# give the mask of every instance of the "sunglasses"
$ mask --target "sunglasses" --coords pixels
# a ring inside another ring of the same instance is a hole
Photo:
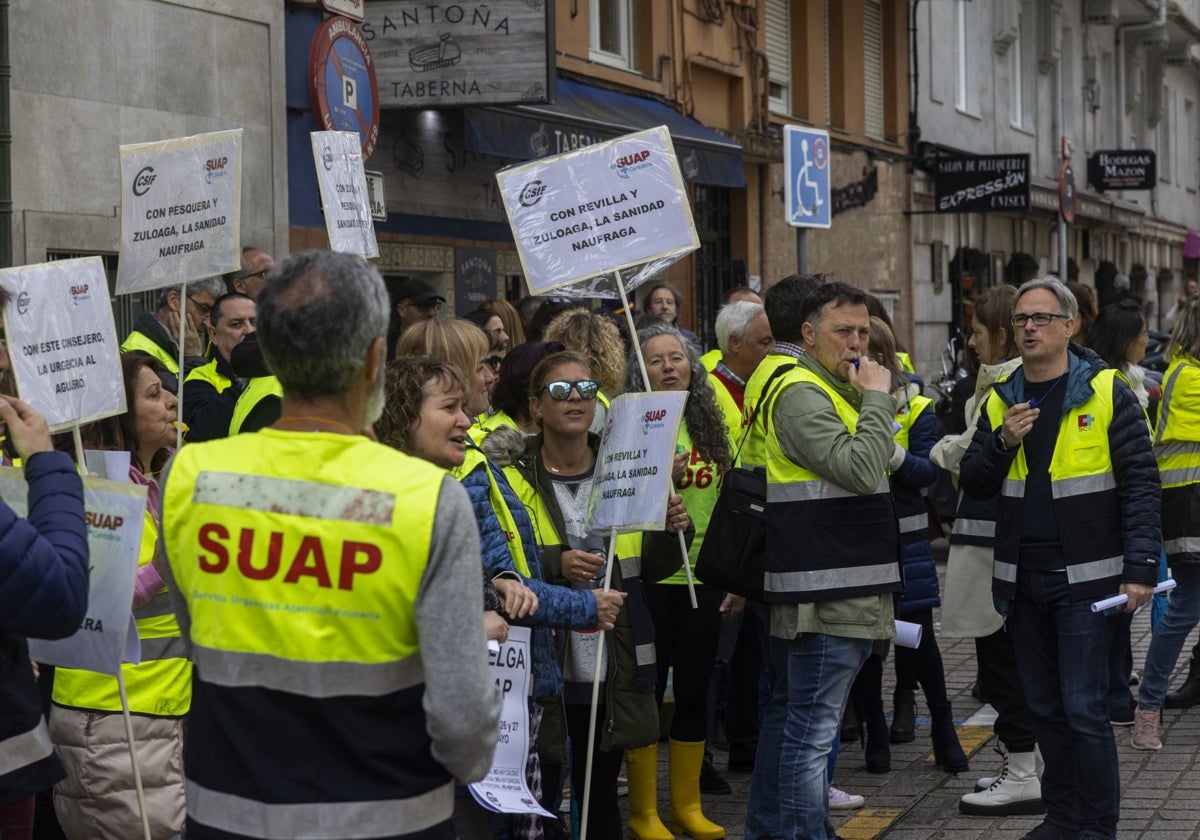
[[[576,390],[583,400],[595,400],[599,391],[599,383],[594,380],[582,380],[574,381],[559,380],[546,383],[543,388],[554,401],[564,401],[569,399],[572,389]]]

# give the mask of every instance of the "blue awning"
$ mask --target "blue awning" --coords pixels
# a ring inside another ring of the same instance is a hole
[[[746,187],[739,145],[694,120],[656,101],[560,78],[556,81],[557,103],[508,107],[468,108],[464,113],[466,148],[470,151],[518,160],[531,160],[575,149],[642,129],[666,125],[675,144],[681,171],[688,182],[740,189]]]

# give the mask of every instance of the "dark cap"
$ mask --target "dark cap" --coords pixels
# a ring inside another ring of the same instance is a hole
[[[428,283],[416,278],[409,278],[401,283],[397,288],[397,301],[403,301],[407,300],[417,305],[429,304],[436,301],[444,304],[445,298],[439,294]]]

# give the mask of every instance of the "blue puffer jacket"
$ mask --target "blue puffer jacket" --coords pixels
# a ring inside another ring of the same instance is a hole
[[[911,497],[918,506],[923,507],[925,502],[922,491],[933,483],[938,469],[927,456],[940,438],[936,417],[933,409],[926,409],[915,419],[909,431],[908,452],[901,466],[892,473],[892,489],[898,505],[901,495]],[[899,616],[906,616],[923,609],[940,606],[937,572],[929,539],[916,541],[902,541],[901,552],[904,587],[899,604]]]
[[[28,486],[28,520],[20,519],[11,508],[0,502],[0,804],[15,801],[52,785],[66,775],[51,748],[26,643],[26,637],[54,639],[74,634],[85,614],[88,597],[88,555],[81,480],[69,456],[58,451],[35,454],[25,464]]]
[[[540,699],[558,696],[563,692],[563,682],[551,628],[588,629],[598,626],[596,599],[588,592],[547,584],[540,563],[540,555],[533,526],[527,511],[507,480],[502,469],[490,461],[482,463],[459,481],[469,494],[479,526],[483,567],[490,578],[504,572],[515,572],[519,575],[489,495],[489,468],[517,526],[530,572],[530,579],[521,578],[538,597],[538,608],[533,615],[513,623],[532,626],[531,654],[534,698]]]

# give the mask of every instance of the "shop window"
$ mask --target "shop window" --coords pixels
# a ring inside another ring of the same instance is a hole
[[[790,48],[790,9],[788,0],[766,0],[765,11],[765,44],[768,63],[768,86],[769,90],[768,103],[771,111],[783,114],[791,114],[790,87]]]
[[[723,294],[734,286],[746,282],[745,264],[733,261],[731,244],[730,189],[695,185],[694,217],[700,248],[695,257],[696,273],[696,315],[695,332],[700,336],[702,346],[715,346],[714,324]]]
[[[590,14],[590,57],[594,61],[630,70],[633,65],[633,40],[632,29],[633,19],[632,0],[592,0],[589,4]]]

